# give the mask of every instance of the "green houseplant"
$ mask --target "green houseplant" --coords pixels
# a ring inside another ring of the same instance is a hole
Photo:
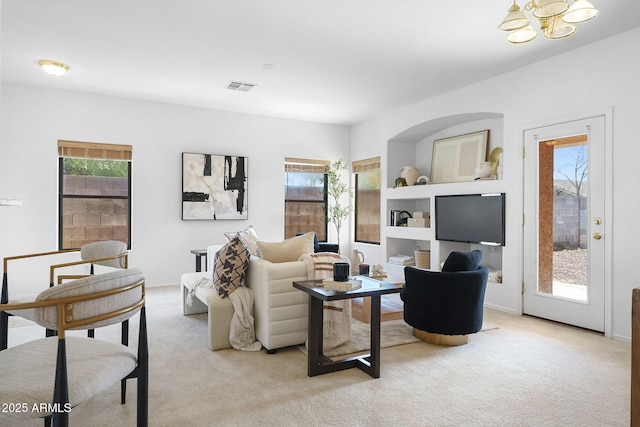
[[[337,244],[340,249],[340,231],[345,222],[353,211],[353,207],[351,204],[351,199],[353,196],[352,188],[342,181],[342,173],[347,170],[347,166],[341,159],[335,162],[331,162],[328,166],[326,172],[328,201],[327,214],[327,223],[334,223],[337,233]],[[346,205],[341,204],[346,194],[348,198]]]

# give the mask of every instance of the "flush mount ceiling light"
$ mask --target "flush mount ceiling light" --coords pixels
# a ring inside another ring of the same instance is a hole
[[[548,39],[560,39],[570,36],[576,32],[577,28],[573,25],[593,19],[600,13],[588,0],[575,0],[571,6],[568,0],[533,0],[525,4],[522,11],[515,1],[506,16],[498,27],[498,29],[508,32],[507,41],[517,44],[529,42],[536,37],[537,33],[530,24],[530,19],[523,11],[530,12],[537,20],[544,37]]]
[[[65,74],[69,70],[69,66],[63,63],[51,60],[42,60],[38,63],[44,71],[48,74],[52,76],[60,76]]]

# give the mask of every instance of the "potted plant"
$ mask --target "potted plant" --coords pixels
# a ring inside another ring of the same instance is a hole
[[[340,231],[343,225],[353,211],[353,207],[351,204],[351,199],[353,196],[352,188],[342,181],[342,173],[347,170],[347,166],[341,159],[337,161],[330,163],[326,171],[327,187],[327,192],[329,200],[327,211],[327,219],[328,223],[333,223],[337,232],[337,240],[338,246],[340,249]],[[341,204],[343,196],[348,195],[348,200],[346,205]]]

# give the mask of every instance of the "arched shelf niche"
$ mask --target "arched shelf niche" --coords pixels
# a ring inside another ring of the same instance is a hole
[[[430,171],[431,154],[434,139],[444,138],[478,131],[490,128],[490,149],[503,146],[503,122],[504,114],[492,112],[475,112],[439,117],[418,124],[399,133],[388,140],[387,149],[387,187],[393,187],[400,168],[405,165],[417,165],[421,171],[421,175],[428,175]]]

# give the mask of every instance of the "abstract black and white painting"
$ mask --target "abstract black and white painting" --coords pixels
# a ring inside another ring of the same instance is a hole
[[[182,214],[182,220],[197,220],[248,219],[247,200],[247,167],[248,161],[247,157],[189,153],[182,153],[183,169]]]

